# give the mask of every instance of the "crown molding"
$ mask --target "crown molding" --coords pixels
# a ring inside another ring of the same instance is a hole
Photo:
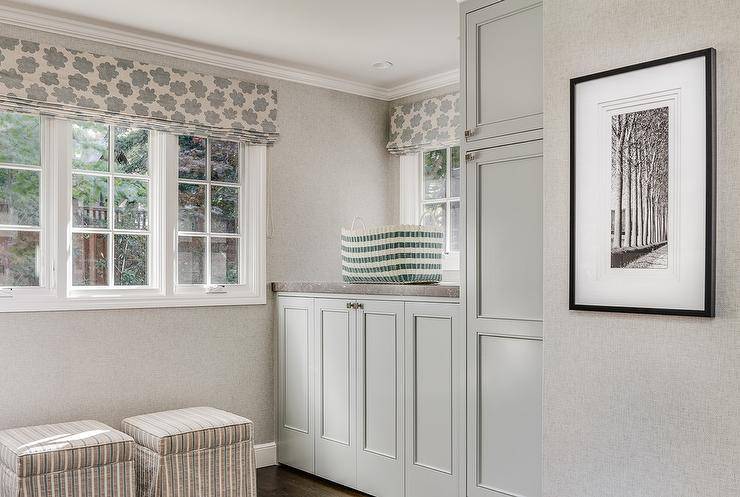
[[[153,53],[229,69],[247,72],[260,76],[274,78],[353,94],[387,101],[426,91],[457,82],[460,73],[456,70],[424,78],[390,88],[353,81],[316,72],[262,60],[242,55],[228,53],[182,41],[176,41],[124,29],[105,26],[58,15],[0,3],[0,22],[26,28]]]

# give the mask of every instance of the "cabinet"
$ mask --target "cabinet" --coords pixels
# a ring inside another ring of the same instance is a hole
[[[470,150],[542,138],[543,115],[542,0],[501,0],[497,2],[469,0],[462,5],[463,55],[461,59],[463,63],[464,88],[463,103],[466,141]]]
[[[464,385],[464,338],[459,335],[459,304],[449,302],[408,302],[401,300],[288,295],[278,294],[278,461],[378,497],[455,497],[460,485],[461,462],[464,457],[462,436]]]
[[[467,343],[467,434],[466,490],[469,497],[541,497],[542,393],[542,202],[542,2],[535,0],[470,0],[461,4],[462,54],[462,107],[467,130],[462,150],[466,159],[464,179],[465,245],[465,312]]]

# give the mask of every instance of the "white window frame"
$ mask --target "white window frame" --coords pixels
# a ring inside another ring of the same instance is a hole
[[[423,153],[430,150],[437,150],[442,147],[436,147],[409,154],[400,155],[399,192],[399,220],[401,224],[408,224],[417,225],[421,222],[422,205],[426,203],[438,203],[443,202],[447,203],[446,232],[450,233],[451,214],[449,206],[452,199],[462,200],[458,197],[450,197],[450,183],[451,147],[460,145],[445,146],[447,153],[447,196],[443,199],[423,200]],[[445,251],[442,258],[443,282],[460,282],[460,251]],[[462,226],[460,226],[460,236],[462,236]]]
[[[72,287],[71,237],[72,205],[71,192],[72,170],[72,121],[41,116],[41,161],[42,169],[41,198],[42,212],[41,287],[0,288],[0,312],[173,307],[238,305],[260,305],[266,303],[266,146],[240,144],[240,181],[242,185],[240,199],[240,223],[243,227],[239,271],[244,271],[240,284],[214,290],[203,285],[182,289],[176,283],[178,202],[177,191],[177,136],[172,134],[150,130],[150,196],[149,211],[151,231],[149,267],[150,287]]]

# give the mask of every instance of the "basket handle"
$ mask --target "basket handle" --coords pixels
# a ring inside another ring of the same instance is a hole
[[[432,216],[432,215],[431,211],[424,211],[420,217],[419,220],[418,224],[420,227],[423,226],[423,220],[428,216]],[[433,217],[432,220],[433,221],[434,221]],[[434,227],[433,224],[432,227]]]
[[[354,217],[350,230],[351,229],[353,232],[355,229],[355,225],[358,220],[362,225],[363,230],[367,231],[367,228],[364,220],[359,216]]]

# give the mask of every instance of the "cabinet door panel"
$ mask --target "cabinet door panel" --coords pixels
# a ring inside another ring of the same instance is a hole
[[[458,319],[458,304],[406,303],[406,495],[410,497],[449,497],[458,495],[461,447],[460,431],[463,384],[463,373],[462,347]]]
[[[469,263],[468,282],[475,286],[470,303],[475,309],[477,318],[490,318],[542,320],[542,160],[541,141],[481,151],[467,164],[468,220],[468,258]]]
[[[316,299],[316,368],[317,376],[315,382],[316,422],[315,465],[317,475],[352,487],[356,484],[355,425],[356,366],[355,341],[355,312],[347,308],[344,300]]]
[[[280,297],[278,301],[278,357],[279,399],[278,416],[279,420],[278,437],[278,462],[309,472],[314,472],[314,452],[312,400],[311,394],[313,383],[313,344],[314,340],[313,299],[302,298]]]
[[[468,13],[465,20],[466,40],[466,128],[476,131],[467,141],[471,142],[520,133],[529,133],[542,128],[543,91],[542,82],[543,65],[542,52],[542,2],[538,0],[504,0]],[[528,141],[540,136],[527,136]],[[524,140],[512,137],[512,142]]]
[[[403,473],[403,403],[404,380],[403,375],[403,302],[362,301],[363,307],[357,312],[358,326],[358,419],[357,488],[366,493],[383,497],[403,497],[404,484]]]
[[[479,360],[477,379],[479,395],[477,410],[477,458],[474,495],[518,495],[524,497],[537,497],[541,495],[541,454],[542,432],[541,428],[542,368],[542,344],[541,340],[512,337],[501,337],[479,334],[476,347]]]

